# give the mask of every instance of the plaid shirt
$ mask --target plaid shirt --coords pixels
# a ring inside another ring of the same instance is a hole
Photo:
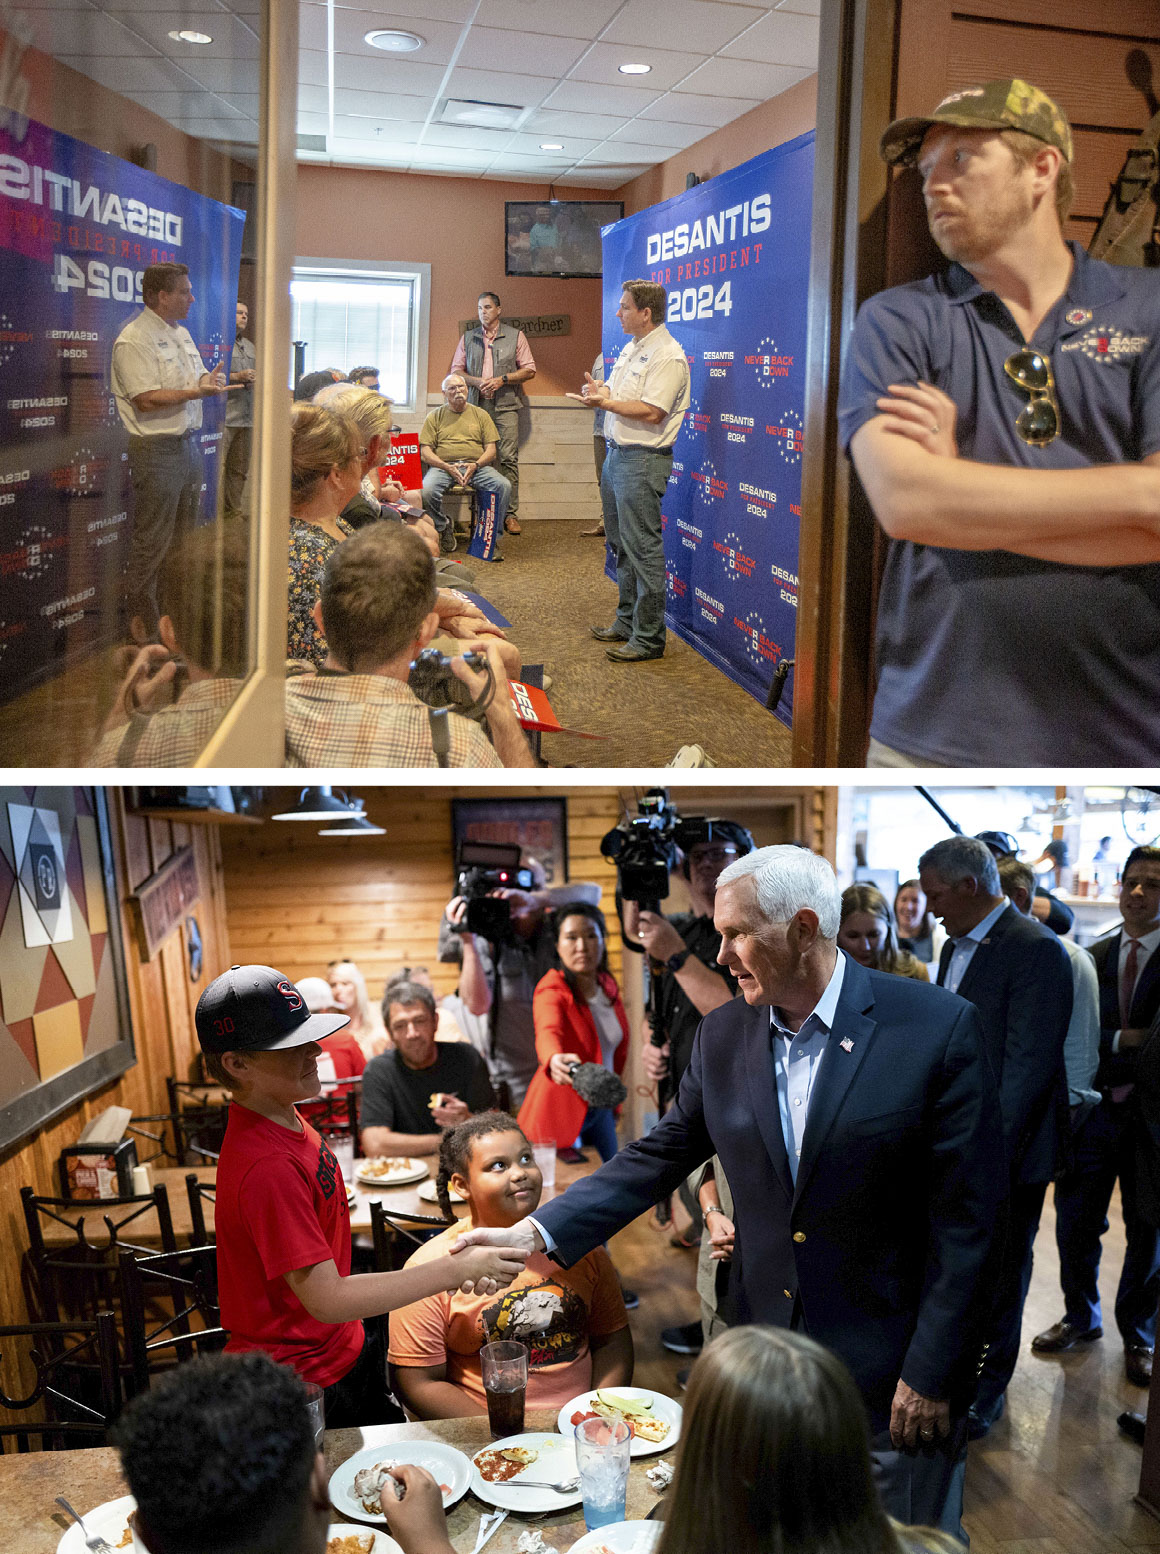
[[[379,675],[307,675],[287,680],[285,688],[287,767],[437,767],[427,709],[405,682]],[[498,768],[503,764],[480,727],[468,718],[450,712],[447,718],[450,737],[449,766]]]
[[[135,712],[129,721],[102,736],[89,764],[102,767],[187,767],[192,765],[215,730],[224,712],[240,691],[242,680],[223,678],[195,682],[187,686],[175,703],[151,713]]]

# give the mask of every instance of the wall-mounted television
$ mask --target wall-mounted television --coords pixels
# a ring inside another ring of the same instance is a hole
[[[623,202],[545,200],[538,202],[505,202],[505,274],[518,276],[539,275],[561,278],[599,278],[602,273],[601,227],[622,219],[624,212]]]

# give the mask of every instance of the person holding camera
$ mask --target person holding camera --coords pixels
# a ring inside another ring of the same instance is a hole
[[[408,684],[412,662],[440,630],[434,564],[418,535],[393,525],[374,524],[335,547],[327,561],[314,614],[329,650],[321,672],[288,679],[286,686],[287,765],[305,767],[350,766],[422,767],[438,765],[431,712]],[[483,713],[495,748],[477,722],[453,712],[439,715],[448,740],[443,764],[453,767],[530,767],[536,763],[513,708],[508,681],[496,638],[463,641],[463,652],[484,655],[495,687]],[[487,678],[460,656],[451,660],[450,672],[465,684],[476,701],[487,692]]]

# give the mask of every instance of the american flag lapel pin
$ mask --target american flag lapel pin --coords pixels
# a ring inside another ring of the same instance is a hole
[[[841,1040],[840,1046],[846,1053],[852,1053],[854,1046],[853,1041],[848,1037]]]

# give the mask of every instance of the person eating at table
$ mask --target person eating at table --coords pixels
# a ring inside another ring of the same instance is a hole
[[[526,1407],[557,1409],[586,1392],[631,1384],[634,1364],[633,1343],[617,1277],[605,1248],[598,1247],[565,1270],[542,1254],[533,1255],[508,1289],[497,1295],[442,1291],[391,1312],[389,1352],[393,1388],[410,1413],[421,1420],[487,1413],[479,1351],[484,1342],[521,1340],[529,1349]],[[505,1113],[487,1111],[444,1133],[441,1143],[437,1188],[444,1215],[452,1217],[452,1191],[468,1203],[472,1226],[506,1227],[536,1210],[543,1182],[531,1146],[514,1118]],[[448,1248],[465,1227],[459,1221],[414,1252],[404,1271],[417,1271],[447,1255]]]
[[[386,1391],[381,1323],[371,1320],[396,1307],[452,1287],[462,1287],[484,1298],[509,1285],[526,1260],[521,1251],[445,1256],[410,1270],[352,1275],[350,1219],[341,1174],[333,1153],[295,1106],[321,1093],[317,1065],[321,1040],[347,1024],[344,1014],[311,1014],[296,986],[274,967],[234,966],[204,989],[194,1018],[209,1077],[231,1091],[232,1102],[218,1167],[215,1212],[221,1320],[232,1352],[262,1350],[323,1389],[328,1426],[363,1425],[402,1417]]]

